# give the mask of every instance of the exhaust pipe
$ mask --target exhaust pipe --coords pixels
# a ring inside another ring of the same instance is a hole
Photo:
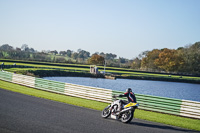
[[[116,114],[118,115],[129,110],[132,110],[133,108],[134,107],[129,107],[125,109],[124,109],[121,111]]]

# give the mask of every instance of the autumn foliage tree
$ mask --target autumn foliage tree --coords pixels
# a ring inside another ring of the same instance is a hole
[[[146,52],[146,54],[144,58],[142,58],[141,65],[142,68],[147,70],[151,69],[149,70],[153,70],[158,69],[157,65],[153,62],[159,57],[160,50],[156,49],[154,49],[154,50]]]
[[[158,66],[160,68],[168,72],[173,71],[177,71],[177,70],[180,64],[181,65],[183,63],[181,57],[178,56],[177,50],[172,49],[168,49],[167,48],[163,49],[159,54],[159,56],[156,60],[155,58],[154,64]]]
[[[200,74],[200,42],[196,42],[195,44],[186,46],[185,47],[181,47],[177,49],[170,49],[166,48],[162,49],[155,49],[151,51],[147,51],[143,52],[141,57],[141,59],[139,54],[139,57],[137,59],[137,63],[139,63],[141,60],[141,67],[140,68],[141,70],[150,71],[161,71],[172,72],[188,74]],[[136,65],[136,61],[134,59],[133,62],[132,68],[137,69]],[[137,64],[137,66],[140,66],[139,64]]]
[[[97,54],[93,54],[91,58],[88,60],[89,64],[102,65],[104,64],[104,57],[101,56]]]

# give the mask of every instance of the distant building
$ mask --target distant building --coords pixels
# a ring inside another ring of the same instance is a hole
[[[98,67],[95,66],[97,65],[90,65],[90,73],[94,74],[98,74],[99,72],[98,71]]]

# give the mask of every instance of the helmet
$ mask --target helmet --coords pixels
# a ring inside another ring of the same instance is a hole
[[[130,88],[126,89],[126,92],[132,92],[132,90],[133,89]]]

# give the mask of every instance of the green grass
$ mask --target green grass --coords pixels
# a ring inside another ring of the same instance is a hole
[[[45,64],[49,65],[48,64],[62,65],[66,65],[66,63],[57,63],[47,62],[33,61],[24,61],[28,63],[20,63],[23,64],[34,64],[35,62],[39,62]],[[4,61],[1,62],[8,63],[8,65],[13,65],[13,63],[15,62],[16,63],[18,61],[22,62],[25,60],[19,60],[5,59],[0,59]],[[71,64],[67,63],[67,65],[75,66],[73,65],[80,66],[86,66],[87,67],[91,65],[77,64]],[[8,62],[10,61],[14,61],[14,62]],[[54,56],[56,55],[52,55],[50,56]]]
[[[97,110],[101,110],[109,104],[90,100],[73,97],[57,94],[56,94],[49,92],[35,89],[19,85],[7,82],[0,80],[0,88],[16,92],[41,98],[52,100],[65,103],[83,107]],[[195,130],[200,131],[200,120],[187,118],[177,116],[166,114],[158,113],[149,111],[141,110],[137,109],[135,112],[135,118],[142,119],[149,121],[157,122],[166,124],[180,127]]]
[[[50,92],[39,90],[32,88],[28,88],[30,87],[23,86],[16,84],[11,83],[0,80],[0,88],[16,92],[20,93],[37,97],[51,100],[61,102],[78,106],[89,108],[93,109],[100,110],[106,106],[108,105],[108,104],[96,101],[95,101],[73,97],[57,94],[52,93]]]
[[[15,63],[18,65],[25,66],[38,67],[38,69],[41,68],[51,68],[64,69],[68,69],[75,70],[73,69],[80,70],[85,70],[89,71],[89,68],[85,68],[75,67],[65,67],[59,66],[45,65],[38,65],[34,64],[20,63]],[[4,62],[5,65],[13,65],[13,63],[8,62]],[[18,69],[23,69],[21,68],[15,68]],[[63,64],[58,64],[61,65],[65,65]],[[53,63],[53,64],[57,65],[54,63]],[[33,68],[28,68],[31,69]]]
[[[136,115],[135,117],[140,119],[144,119],[144,120],[156,122],[165,124],[175,126],[184,128],[189,129],[200,131],[200,120],[196,119],[193,119],[181,117],[167,114],[165,114],[154,112],[142,110],[136,110],[135,115]]]

